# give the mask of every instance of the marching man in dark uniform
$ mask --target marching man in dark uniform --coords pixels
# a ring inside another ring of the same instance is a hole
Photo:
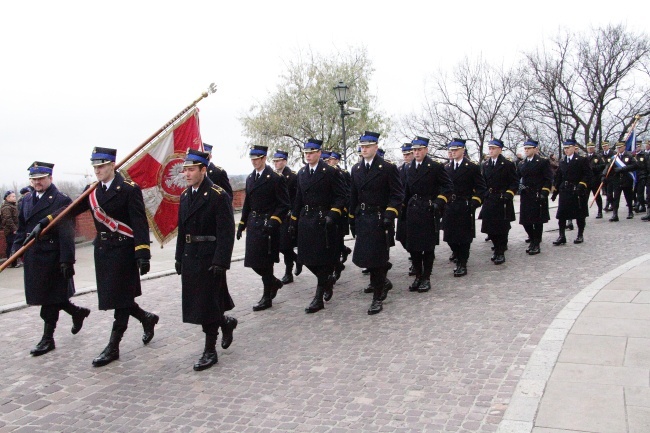
[[[518,181],[515,164],[501,155],[504,144],[500,139],[493,138],[488,144],[489,157],[482,165],[482,171],[488,191],[484,198],[484,202],[479,217],[482,221],[481,231],[488,235],[494,246],[494,253],[491,259],[496,266],[506,262],[505,253],[507,249],[509,232],[511,227],[510,222],[516,220],[513,200],[518,187]]]
[[[336,280],[338,280],[343,269],[345,269],[344,263],[347,261],[348,255],[352,252],[350,248],[345,245],[344,240],[345,236],[349,234],[348,213],[347,204],[349,203],[349,199],[351,183],[351,177],[350,173],[338,165],[341,159],[341,154],[335,151],[331,151],[327,163],[331,166],[337,169],[338,172],[343,178],[346,195],[345,205],[343,209],[343,214],[338,220],[339,249],[341,258],[340,262],[336,264],[335,273]]]
[[[603,178],[606,178],[607,182],[612,185],[613,191],[613,195],[612,208],[613,214],[609,221],[614,222],[619,221],[618,212],[621,196],[621,192],[624,196],[628,210],[627,220],[634,217],[633,207],[634,191],[634,179],[631,173],[636,170],[636,160],[632,154],[626,151],[626,142],[618,142],[616,146],[617,152],[615,156],[616,160],[608,176],[606,176],[609,165],[603,170]],[[611,159],[607,162],[611,163],[615,160]]]
[[[519,222],[524,228],[530,240],[530,244],[526,251],[530,255],[535,255],[541,252],[541,244],[544,224],[550,220],[548,200],[553,182],[553,175],[549,160],[541,157],[537,154],[538,148],[538,142],[529,138],[524,144],[525,157],[519,164],[517,173],[520,180],[520,215]]]
[[[84,319],[90,314],[90,310],[73,304],[69,300],[75,292],[73,279],[75,258],[74,231],[74,219],[67,218],[43,236],[39,236],[42,229],[53,219],[52,214],[71,203],[71,198],[60,192],[52,182],[53,164],[35,161],[29,168],[29,176],[34,190],[25,195],[19,210],[18,219],[18,227],[12,248],[14,252],[31,239],[36,239],[34,245],[24,253],[24,280],[26,301],[27,305],[41,305],[40,315],[44,322],[44,331],[41,341],[29,352],[34,356],[39,356],[55,349],[54,333],[61,309],[71,315],[73,323],[71,332],[76,335],[82,327]]]
[[[296,275],[300,274],[302,270],[302,264],[296,262],[297,255],[294,251],[294,247],[296,246],[295,237],[289,233],[290,221],[290,213],[288,212],[283,218],[283,223],[280,232],[279,250],[283,255],[285,267],[285,274],[280,281],[284,284],[288,284],[294,281],[292,273],[295,262],[296,264]],[[274,154],[273,161],[276,173],[285,178],[289,196],[290,204],[294,204],[297,188],[297,175],[287,166],[288,152],[282,150],[277,150]]]
[[[613,199],[613,190],[614,192],[613,184],[606,179],[601,192],[605,192],[606,202],[604,210],[607,212],[612,211]],[[614,151],[610,149],[609,141],[601,141],[602,152],[601,156],[606,163],[611,162],[611,158],[615,155]]]
[[[256,145],[250,149],[249,154],[254,170],[246,179],[246,195],[243,206],[241,219],[237,231],[237,241],[241,238],[243,231],[247,230],[244,266],[251,268],[262,277],[263,287],[263,295],[259,302],[253,307],[253,311],[260,311],[270,308],[278,290],[283,286],[282,282],[273,275],[273,264],[279,262],[279,242],[282,219],[290,211],[290,201],[285,178],[275,172],[266,164],[268,147]]]
[[[429,138],[417,137],[410,143],[415,159],[408,167],[406,178],[404,206],[401,217],[406,227],[406,236],[405,243],[412,258],[413,270],[416,278],[408,289],[413,292],[425,292],[431,289],[430,279],[435,257],[435,246],[439,244],[439,220],[444,210],[445,205],[453,190],[452,182],[442,163],[434,161],[427,155]]]
[[[591,181],[591,172],[588,159],[575,153],[577,142],[573,139],[566,139],[563,144],[565,157],[561,158],[555,175],[554,184],[555,190],[551,198],[554,202],[559,193],[558,209],[556,216],[559,226],[559,238],[552,244],[556,246],[566,244],[566,239],[565,235],[567,220],[576,219],[578,227],[578,233],[574,243],[579,244],[584,241],[584,231],[588,214],[588,188]]]
[[[340,238],[337,232],[338,221],[342,216],[347,197],[343,176],[336,169],[320,159],[322,141],[311,138],[304,144],[304,153],[307,164],[297,172],[297,192],[291,216],[293,233],[297,233],[298,245],[298,260],[317,277],[317,286],[314,298],[304,312],[314,313],[324,308],[324,300],[329,301],[332,297],[335,280],[333,274],[335,267],[339,262],[340,252]]]
[[[454,271],[454,277],[461,277],[467,274],[467,262],[469,258],[471,244],[475,236],[475,210],[482,205],[482,199],[487,191],[484,178],[481,174],[480,167],[465,157],[465,150],[466,140],[454,137],[447,146],[451,153],[451,159],[445,168],[453,184],[453,192],[445,211],[443,221],[444,241],[448,243],[453,253],[452,257],[456,260],[457,267]]]
[[[159,320],[158,316],[144,310],[135,302],[135,298],[141,295],[140,276],[146,274],[150,268],[150,247],[149,228],[142,193],[138,185],[123,178],[121,174],[115,171],[116,149],[95,147],[90,158],[100,185],[72,212],[77,215],[87,210],[91,210],[98,236],[94,240],[94,250],[99,310],[114,310],[114,321],[108,345],[93,361],[95,367],[103,366],[119,358],[119,344],[128,326],[129,315],[141,322],[144,332],[142,338],[143,344],[148,344],[154,336],[154,328]]]
[[[595,196],[595,201],[597,205],[598,211],[596,218],[600,220],[603,216],[602,211],[603,204],[602,203],[602,195],[600,192],[596,197],[596,193],[600,185],[601,175],[606,166],[606,162],[595,150],[595,144],[591,142],[586,144],[587,152],[587,157],[592,173],[592,181],[590,185],[590,190]]]
[[[414,158],[414,155],[411,143],[402,144],[401,149],[403,157],[403,163],[398,168],[402,184],[406,190],[408,170]],[[397,222],[396,235],[396,241],[399,241],[402,245],[404,249],[408,251],[408,248],[406,242],[406,218],[403,211],[406,207],[406,202],[402,208],[402,213]],[[412,264],[408,275],[415,275]],[[408,258],[412,261],[412,257]]]
[[[359,267],[370,269],[370,284],[373,288],[373,300],[367,314],[378,314],[383,308],[382,302],[387,296],[387,292],[392,288],[392,284],[386,277],[388,268],[389,250],[394,244],[394,221],[397,216],[404,200],[404,191],[399,176],[399,172],[396,166],[387,162],[377,154],[379,133],[367,131],[359,138],[362,158],[351,170],[352,181],[350,203],[350,231],[356,239],[352,262]]]
[[[234,304],[227,288],[226,273],[230,266],[235,234],[235,227],[231,203],[231,199],[222,188],[214,184],[207,175],[208,154],[188,148],[183,170],[188,187],[181,195],[178,222],[178,233],[175,257],[177,273],[182,276],[182,303],[183,323],[201,324],[205,337],[205,345],[203,354],[193,368],[196,372],[209,368],[218,362],[216,343],[219,326],[223,329],[222,345],[224,349],[230,346],[237,320],[224,315],[225,311],[233,310]]]
[[[646,221],[650,221],[650,158],[650,140],[645,140],[645,151],[641,155],[637,155],[639,158],[639,164],[643,163],[645,166],[645,170],[647,175],[645,191],[646,215],[641,218],[641,220]],[[644,159],[641,162],[641,156]]]
[[[207,168],[207,175],[214,184],[222,188],[229,196],[232,201],[233,193],[232,188],[226,171],[221,167],[217,166],[211,161],[212,157],[212,152],[213,146],[203,142],[203,147],[204,151],[208,153],[210,162]]]
[[[645,192],[648,175],[646,164],[647,154],[642,150],[641,141],[637,141],[637,146],[638,150],[635,155],[636,163],[636,175],[637,179],[634,191],[636,204],[634,210],[638,213],[642,213],[646,212],[646,205]]]

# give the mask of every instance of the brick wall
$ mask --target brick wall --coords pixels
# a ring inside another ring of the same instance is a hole
[[[233,208],[237,211],[241,210],[242,209],[245,197],[245,189],[243,189],[239,190],[233,191]]]

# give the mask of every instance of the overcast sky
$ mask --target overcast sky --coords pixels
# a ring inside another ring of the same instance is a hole
[[[242,155],[245,142],[238,119],[254,102],[261,101],[276,87],[285,64],[301,48],[326,54],[356,46],[366,46],[376,69],[371,84],[385,113],[396,118],[421,108],[426,77],[439,68],[450,68],[465,56],[481,56],[490,61],[511,64],[522,51],[533,49],[556,34],[560,27],[586,31],[590,26],[625,23],[631,31],[646,31],[650,8],[645,1],[613,3],[609,1],[452,1],[444,2],[403,0],[396,2],[358,1],[151,1],[60,1],[5,1],[0,8],[0,50],[2,69],[0,76],[0,184],[27,181],[27,167],[35,160],[55,163],[55,179],[75,180],[92,171],[88,160],[93,146],[118,148],[118,161],[200,94],[212,82],[216,82],[219,91],[200,103],[202,140],[214,145],[214,160],[231,174],[251,172],[250,162]]]

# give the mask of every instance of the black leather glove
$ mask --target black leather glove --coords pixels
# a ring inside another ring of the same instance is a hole
[[[546,199],[549,197],[549,191],[544,189],[540,191],[540,193],[543,198]]]
[[[180,261],[176,261],[175,264],[175,270],[178,275],[181,275],[182,271],[182,263]]]
[[[394,227],[394,218],[386,217],[383,220],[383,225],[385,229],[389,229],[393,227]]]
[[[441,216],[444,214],[445,206],[446,202],[442,199],[438,198],[433,201],[433,208],[436,215],[437,216]]]
[[[353,218],[349,218],[349,222],[350,232],[352,234],[353,238],[356,238],[356,230],[355,221]]]
[[[213,273],[214,276],[218,278],[221,278],[224,274],[225,276],[226,269],[223,268],[217,265],[214,265],[213,263],[213,265],[209,267],[208,271]]]
[[[74,265],[71,263],[64,262],[66,263],[60,263],[60,269],[64,279],[71,279],[75,274]]]
[[[558,195],[558,191],[556,191],[558,190],[554,191],[551,197],[551,200],[554,202],[556,199]]]
[[[150,260],[148,259],[141,258],[136,260],[138,268],[139,268],[140,275],[142,276],[148,273],[150,269]]]
[[[38,240],[38,238],[43,227],[41,223],[42,222],[38,222],[34,227],[31,232],[27,235],[22,245],[24,246],[25,245],[33,239]]]
[[[242,236],[242,234],[245,229],[245,224],[241,222],[240,222],[238,226],[236,237],[237,240],[240,240]]]

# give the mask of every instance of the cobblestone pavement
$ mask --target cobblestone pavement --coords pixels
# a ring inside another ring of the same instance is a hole
[[[392,251],[394,267],[388,274],[395,285],[378,316],[365,314],[372,297],[361,292],[369,281],[350,261],[324,311],[308,316],[302,311],[313,295],[314,278],[307,270],[279,292],[272,309],[254,314],[250,308],[261,296],[259,277],[237,261],[227,276],[237,307],[233,313],[240,320],[232,347],[225,351],[219,349],[219,364],[199,374],[191,369],[203,350],[203,336],[198,326],[181,323],[179,276],[144,281],[141,306],[162,316],[154,339],[146,348],[140,343],[141,327],[133,319],[121,346],[121,360],[103,368],[92,368],[91,361],[107,344],[113,314],[96,310],[96,294],[75,297],[75,302],[94,310],[77,336],[70,335],[70,318],[63,313],[55,336],[58,349],[44,356],[32,359],[28,352],[41,336],[41,322],[36,307],[0,314],[0,431],[38,431],[195,432],[212,431],[270,432],[277,431],[324,432],[362,431],[377,432],[495,432],[529,357],[556,314],[583,287],[608,270],[650,250],[646,243],[650,227],[637,219],[615,223],[589,218],[584,245],[571,244],[576,232],[569,232],[569,245],[552,248],[555,232],[545,233],[542,254],[531,258],[525,254],[524,231],[515,224],[505,265],[495,267],[490,261],[490,245],[480,232],[472,247],[468,277],[454,279],[448,262],[449,248],[441,244],[434,268],[433,291],[422,294],[408,292],[407,256],[399,246]],[[556,227],[554,220],[546,229]]]

